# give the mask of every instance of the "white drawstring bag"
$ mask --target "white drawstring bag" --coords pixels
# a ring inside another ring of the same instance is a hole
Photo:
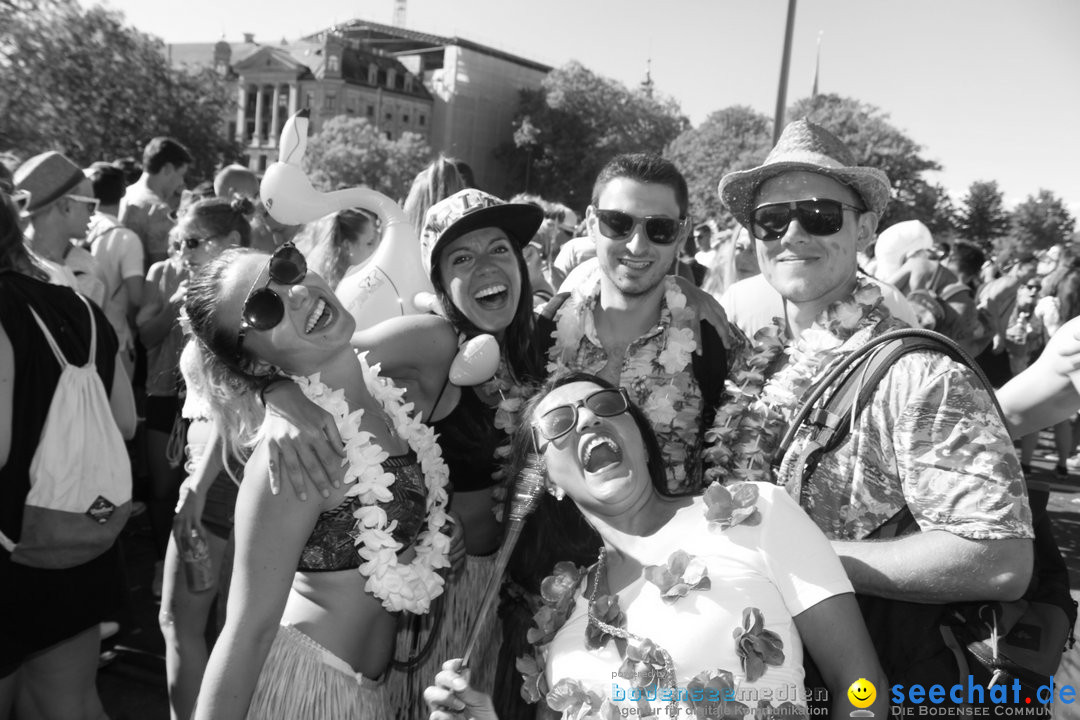
[[[26,500],[20,538],[17,544],[0,532],[0,545],[12,553],[12,561],[28,566],[50,569],[70,568],[93,560],[111,547],[128,519],[131,505],[131,468],[124,442],[113,416],[107,393],[95,366],[97,336],[95,318],[87,300],[79,295],[91,315],[91,338],[88,363],[81,367],[70,364],[39,315],[30,309],[62,370],[29,472],[31,488]]]

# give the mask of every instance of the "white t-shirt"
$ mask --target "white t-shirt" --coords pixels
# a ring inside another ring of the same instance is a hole
[[[132,347],[132,335],[127,318],[128,294],[124,281],[133,277],[143,278],[144,268],[144,255],[141,240],[135,232],[122,226],[114,216],[99,212],[91,220],[90,228],[87,234],[87,242],[91,253],[98,264],[101,279],[105,286],[105,300],[103,309],[117,335],[121,350]]]
[[[99,266],[90,253],[80,247],[72,245],[64,258],[64,265],[71,271],[75,278],[75,288],[101,308],[105,299],[105,283],[101,280]]]
[[[731,321],[735,324],[751,339],[760,328],[771,325],[774,317],[785,318],[783,297],[768,282],[764,275],[757,275],[737,282],[727,289],[721,297],[720,302]],[[893,316],[913,327],[918,325],[913,311],[907,299],[892,285],[871,276],[865,276],[859,275],[875,283],[881,288],[884,303]]]
[[[829,541],[781,487],[756,482],[759,493],[756,505],[761,519],[757,524],[743,523],[722,531],[710,529],[705,516],[706,505],[702,496],[678,511],[672,520],[643,543],[645,557],[636,557],[644,564],[666,565],[672,553],[681,549],[707,564],[710,588],[693,589],[673,602],[663,601],[659,587],[642,576],[618,593],[619,606],[626,615],[625,630],[649,639],[671,655],[679,688],[686,688],[690,680],[703,671],[727,670],[735,677],[735,700],[754,708],[761,699],[805,705],[802,644],[792,618],[829,597],[854,591]],[[633,682],[616,676],[623,661],[613,640],[598,650],[588,649],[585,640],[588,600],[581,596],[586,584],[584,580],[576,593],[574,610],[550,644],[546,672],[550,688],[563,678],[575,680],[615,702],[620,691],[629,699]],[[781,641],[784,658],[780,664],[767,666],[763,675],[752,683],[745,680],[732,631],[743,626],[743,611],[754,607],[762,613],[764,629],[775,633]],[[634,707],[635,702],[616,702],[621,707]],[[659,701],[650,704],[655,708],[667,704]]]

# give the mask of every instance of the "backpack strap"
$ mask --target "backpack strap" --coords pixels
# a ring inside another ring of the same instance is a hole
[[[802,498],[807,479],[812,475],[822,455],[836,449],[854,429],[856,419],[870,401],[879,383],[899,358],[910,353],[923,350],[940,352],[971,369],[986,389],[1000,417],[1005,418],[983,372],[963,349],[950,339],[936,332],[914,328],[900,328],[872,339],[848,355],[811,388],[807,398],[790,424],[773,459],[779,482]]]
[[[61,369],[65,368],[70,364],[47,326],[33,307],[29,307],[31,313],[42,332]],[[90,316],[91,337],[89,355],[86,367],[94,366],[96,355],[96,323],[94,314],[88,302],[84,296],[76,292],[76,296],[85,304]]]

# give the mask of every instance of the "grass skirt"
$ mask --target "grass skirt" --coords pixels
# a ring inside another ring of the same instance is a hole
[[[462,656],[478,614],[488,582],[493,572],[496,554],[486,556],[467,556],[465,567],[460,576],[447,585],[441,611],[442,615],[431,650],[418,666],[410,670],[392,669],[387,676],[387,689],[395,717],[399,720],[428,720],[429,711],[423,699],[423,690],[431,684],[445,661]],[[492,693],[502,632],[494,605],[470,661],[472,686],[488,694]],[[409,654],[405,649],[413,647],[412,622],[399,629],[396,658],[403,659]],[[421,617],[419,645],[423,645],[429,638],[436,620],[432,613]]]
[[[281,625],[260,674],[247,716],[248,720],[371,720],[386,717],[387,702],[385,685],[354,672],[346,662],[291,625]]]

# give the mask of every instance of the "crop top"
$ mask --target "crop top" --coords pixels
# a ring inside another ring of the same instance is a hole
[[[437,434],[437,440],[442,452],[442,457],[449,470],[449,480],[454,491],[465,492],[486,489],[498,483],[492,476],[500,467],[495,458],[495,451],[506,439],[506,434],[494,425],[497,408],[489,406],[480,399],[471,387],[461,387],[459,401],[450,414],[440,420],[429,423]]]
[[[353,512],[362,505],[359,496],[351,496],[335,508],[321,513],[301,555],[298,570],[306,572],[324,572],[357,569],[362,561],[357,551],[356,540],[359,534]],[[386,512],[388,524],[398,521],[391,536],[403,545],[402,551],[412,546],[425,524],[427,493],[423,472],[414,451],[407,454],[391,457],[381,463],[384,470],[395,475],[395,480],[389,488],[393,496],[392,500],[377,504]]]

